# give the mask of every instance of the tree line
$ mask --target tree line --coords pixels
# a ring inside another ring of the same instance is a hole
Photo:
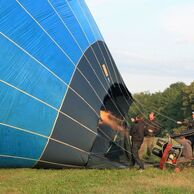
[[[137,93],[133,95],[134,101],[132,105],[129,110],[129,117],[131,118],[136,116],[137,115],[141,114],[145,117],[147,117],[149,113],[153,111],[155,113],[156,117],[157,124],[162,128],[160,136],[161,135],[162,136],[167,133],[172,134],[174,130],[179,130],[176,121],[180,121],[187,120],[191,119],[191,114],[193,110],[194,112],[194,81],[189,85],[184,84],[186,83],[180,82],[174,83],[172,84],[166,89],[162,92],[158,92],[154,93],[145,92]]]

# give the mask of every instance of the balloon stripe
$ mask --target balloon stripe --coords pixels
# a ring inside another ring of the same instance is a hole
[[[1,89],[6,91],[6,89],[10,91],[7,92],[7,96],[2,96],[2,100],[0,101],[2,106],[0,106],[2,110],[1,112],[0,110],[1,115],[1,119],[9,119],[9,117],[6,117],[6,114],[8,114],[10,109],[9,110],[8,105],[12,106],[12,104],[8,103],[13,101],[9,99],[12,99],[14,100],[14,103],[16,103],[17,99],[14,99],[14,95],[9,93],[15,92],[19,94],[15,95],[18,97],[20,97],[19,93],[24,94],[22,96],[23,99],[27,98],[29,102],[30,98],[33,98],[30,100],[35,100],[35,102],[40,102],[39,103],[39,106],[44,106],[44,107],[42,110],[46,112],[46,110],[45,109],[47,108],[51,110],[56,114],[57,111],[80,125],[92,133],[96,135],[98,134],[94,132],[94,131],[81,123],[67,114],[61,111],[37,98],[31,95],[26,92],[21,90],[10,84],[2,80],[0,80],[0,85]],[[47,129],[50,127],[47,127],[43,126],[45,127],[41,130],[44,131],[46,128],[47,130],[48,131],[44,133],[50,134],[50,130]],[[12,109],[16,111],[16,115],[14,116],[18,116],[18,113],[23,114],[23,112],[22,111],[18,112],[18,110]],[[36,126],[36,125],[40,127],[40,123],[38,122],[32,123]],[[19,121],[24,122],[23,125],[25,125],[25,119]],[[22,109],[22,107],[17,106],[17,109]],[[47,122],[44,122],[48,124],[49,118],[48,120],[48,115],[47,118]],[[31,116],[26,113],[26,116],[29,116],[29,119],[30,117]],[[14,122],[14,120],[10,119],[10,122]],[[34,102],[33,106],[37,106],[36,105]],[[43,117],[37,117],[37,119],[41,118]],[[29,110],[29,114],[32,114],[30,111]],[[7,87],[3,86],[5,85],[9,86]],[[55,119],[49,119],[52,121]],[[38,112],[34,113],[37,114],[38,114]],[[45,105],[47,106],[45,107],[44,105]],[[53,117],[56,118],[56,117],[57,116]],[[3,108],[6,107],[8,108]],[[29,121],[31,122],[33,121]],[[45,116],[46,118],[46,115]],[[53,124],[52,125],[53,127]]]
[[[38,142],[41,140],[35,140],[35,142],[27,142],[30,138],[25,137],[26,141],[22,142],[22,138],[19,137],[20,133],[24,136],[30,135],[34,139],[42,138],[43,141],[44,139],[44,143],[42,143],[42,149],[43,149],[47,140],[48,139],[56,142],[60,144],[74,149],[81,152],[88,154],[88,152],[84,150],[72,145],[62,141],[52,138],[48,136],[43,135],[29,130],[21,128],[7,124],[3,123],[0,123],[0,133],[3,135],[1,136],[5,136],[6,133],[10,133],[10,129],[12,134],[15,133],[17,133],[18,134],[13,136],[18,137],[13,139],[13,137],[11,136],[7,136],[7,139],[2,140],[1,142],[2,146],[1,149],[1,153],[5,152],[5,151],[9,152],[18,153],[19,155],[24,154],[36,154],[36,158],[38,159],[40,155],[41,152],[37,154],[37,152],[35,152],[34,151],[38,149],[39,151],[40,143],[42,142]],[[3,144],[7,144],[9,141],[9,144],[15,144],[20,147],[14,147],[14,148],[10,145],[11,146],[6,146]],[[31,149],[29,148],[33,146],[37,148],[33,149],[32,152],[33,152],[35,153],[31,153],[26,149]],[[21,148],[21,144],[27,145],[22,148],[27,151],[26,152],[22,152]],[[20,143],[16,142],[17,140],[21,141]],[[18,149],[17,151],[13,149]],[[20,139],[17,139],[18,138]]]
[[[16,130],[7,126],[1,124],[0,127],[0,142],[1,140],[0,154],[12,155],[16,155],[21,157],[34,158],[37,160],[39,157],[44,147],[47,140],[47,139],[41,136],[32,134],[33,133],[27,133],[26,131]],[[8,135],[11,134],[13,135]]]
[[[0,100],[1,98],[0,105],[0,122],[4,122],[9,124],[11,125],[15,125],[19,126],[23,128],[27,128],[30,130],[41,133],[45,135],[49,135],[52,128],[54,119],[56,118],[57,112],[55,109],[51,108],[51,106],[46,106],[40,101],[35,100],[35,99],[28,95],[24,94],[7,84],[1,80],[0,83]]]
[[[77,4],[78,3],[85,14],[87,18],[88,22],[89,21],[92,31],[94,31],[94,34],[97,40],[105,42],[104,41],[104,39],[101,33],[100,32],[98,27],[91,13],[90,12],[90,11],[87,5],[84,0],[81,1],[77,0]],[[83,21],[84,23],[84,20]]]
[[[55,45],[57,41],[57,43],[66,53],[69,58],[70,62],[72,59],[72,61],[76,65],[79,60],[82,54],[79,48],[72,37],[67,28],[64,28],[63,23],[62,25],[58,18],[51,6],[50,6],[48,1],[39,1],[39,3],[34,3],[34,0],[27,0],[29,1],[23,0],[19,0],[18,2],[23,9],[25,10],[28,15],[30,15],[33,20],[39,25],[41,29],[44,29],[46,34],[50,36],[55,43]],[[88,49],[89,44],[85,44],[83,48],[84,51],[87,47]]]
[[[46,32],[38,24],[31,16],[27,14],[23,8],[16,2],[12,1],[8,4],[4,1],[7,4],[2,5],[6,11],[6,8],[11,11],[2,15],[2,19],[0,21],[0,31],[33,56],[39,61],[44,64],[59,77],[63,80],[68,84],[71,78],[74,71],[75,67],[71,60],[62,52],[56,44]]]
[[[9,155],[2,155],[1,153],[0,158],[1,156],[0,165],[3,167],[7,167],[7,164],[9,164],[9,166],[14,167],[24,167],[23,159],[24,161],[25,159],[25,167],[31,167],[37,160],[33,158],[17,157],[19,156]],[[57,163],[46,161],[41,160],[40,162],[47,164],[55,165],[61,168],[63,167],[64,169],[64,167],[71,168],[83,168],[83,166],[72,165],[68,164],[63,164]]]
[[[0,166],[11,167],[63,168],[69,165],[84,166],[95,166],[99,161],[102,165],[108,161],[109,156],[105,157],[107,149],[110,155],[114,152],[111,145],[116,133],[118,138],[120,134],[107,126],[101,126],[103,131],[99,127],[100,110],[103,109],[113,112],[116,116],[124,118],[127,112],[124,101],[125,95],[125,88],[122,82],[118,84],[121,78],[118,71],[95,22],[88,9],[84,1],[72,0],[48,0],[44,1],[30,0],[15,0],[8,3],[2,0],[0,12],[1,17],[0,24],[0,63],[1,61],[0,73]],[[121,133],[121,142],[114,144],[120,149],[123,154],[126,150],[123,147],[124,140]],[[111,160],[107,166],[112,166]]]
[[[0,56],[1,63],[0,70],[0,79],[1,79],[14,85],[43,100],[55,107],[58,108],[67,89],[67,85],[63,84],[62,82],[58,80],[56,76],[52,76],[54,74],[42,65],[30,55],[25,52],[22,48],[20,48],[7,37],[0,32],[0,51],[1,49]],[[12,55],[13,52],[16,55]]]

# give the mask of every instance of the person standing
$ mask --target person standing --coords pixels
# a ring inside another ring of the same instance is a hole
[[[144,169],[144,164],[142,160],[140,159],[139,154],[138,152],[142,144],[147,131],[145,123],[142,116],[137,116],[135,120],[135,124],[132,128],[130,132],[131,132],[132,147],[131,152],[132,150],[132,162],[134,166],[136,162],[139,166],[139,169]]]
[[[192,113],[192,119],[189,123],[189,126],[187,126],[191,129],[194,129],[194,110]]]
[[[194,112],[192,112],[192,120],[189,121],[187,128],[189,130],[194,130]],[[186,138],[191,141],[192,152],[193,150],[194,152],[194,135],[190,136]]]
[[[185,120],[187,121],[180,122],[182,121],[177,121],[177,124],[181,124],[187,127],[185,128],[188,130],[194,130],[194,112],[192,112],[192,119],[189,121]],[[194,135],[191,136],[185,137],[191,141],[192,152],[193,150],[194,152]]]
[[[157,123],[155,121],[155,117],[154,112],[151,112],[148,117],[148,121],[147,119],[146,122],[145,122],[147,126],[147,131],[146,135],[147,134],[141,147],[139,152],[140,158],[143,158],[143,155],[146,153],[149,159],[151,156],[151,155],[154,143],[154,139],[155,133],[156,135],[159,131],[159,129]]]

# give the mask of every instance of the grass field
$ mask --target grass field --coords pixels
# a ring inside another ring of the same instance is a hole
[[[156,168],[148,168],[141,173],[135,169],[109,170],[77,170],[72,169],[64,170],[47,170],[25,169],[0,169],[0,193],[2,194],[39,193],[43,194],[44,193],[76,193],[105,193],[109,194],[120,193],[131,193],[135,194],[146,193],[150,193],[154,194],[161,193],[166,194],[170,193],[175,194],[181,194],[194,193],[194,168],[189,168],[185,169],[179,173],[176,173],[172,171],[162,171]]]

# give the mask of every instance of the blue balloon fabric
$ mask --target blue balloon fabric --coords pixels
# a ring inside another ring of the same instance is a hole
[[[99,134],[97,129],[100,109],[104,104],[104,99],[113,84],[124,84],[120,76],[112,58],[95,22],[84,0],[0,0],[0,167],[50,167],[56,168],[67,167],[86,166],[92,152],[92,148],[95,141]],[[109,77],[103,71],[102,64],[106,64],[109,71]],[[116,100],[114,105],[118,107]]]

